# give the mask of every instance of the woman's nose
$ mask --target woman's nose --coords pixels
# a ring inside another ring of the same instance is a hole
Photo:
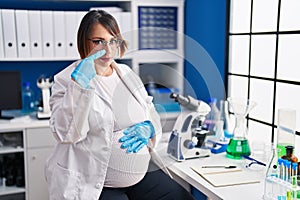
[[[112,49],[110,45],[108,44],[110,43],[107,43],[104,49],[105,49],[106,53],[107,54],[112,52]]]

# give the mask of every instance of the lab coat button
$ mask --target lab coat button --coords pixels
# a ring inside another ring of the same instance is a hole
[[[94,186],[98,189],[102,188],[101,187],[101,184],[99,183],[98,183]]]

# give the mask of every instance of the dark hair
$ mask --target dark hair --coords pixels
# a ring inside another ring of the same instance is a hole
[[[127,47],[127,43],[123,38],[120,32],[119,26],[118,25],[114,17],[105,11],[101,10],[92,10],[87,13],[83,18],[80,24],[77,35],[77,46],[79,54],[82,59],[86,57],[89,54],[88,41],[89,38],[94,24],[99,23],[106,28],[107,31],[112,35],[118,39],[122,40],[123,41],[120,47],[120,56],[121,58],[124,54]]]

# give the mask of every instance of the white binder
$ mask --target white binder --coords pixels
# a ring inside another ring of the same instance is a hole
[[[79,29],[80,25],[81,22],[83,18],[88,12],[86,11],[77,11],[77,29]],[[77,54],[80,59],[80,56],[79,51]]]
[[[87,13],[87,11],[77,11],[77,25],[79,29],[79,27],[81,22],[83,18]]]
[[[54,55],[57,57],[62,57],[66,56],[66,43],[65,28],[64,11],[53,11],[54,27]]]
[[[128,43],[128,53],[132,52],[133,50],[134,45],[133,44],[133,31],[132,17],[131,12],[121,12],[120,15],[120,24],[119,24],[121,32],[124,38]]]
[[[52,11],[41,11],[42,30],[42,42],[43,56],[46,57],[54,57],[54,33],[53,16]]]
[[[1,18],[2,14],[2,10],[0,8],[0,58],[4,58],[4,40],[3,36],[2,21],[2,16]]]
[[[29,28],[30,42],[30,46],[31,56],[35,58],[43,57],[41,56],[43,55],[42,48],[42,36],[41,17],[41,11],[37,10],[30,10],[28,11],[29,21]]]
[[[29,28],[28,11],[26,10],[15,10],[16,29],[17,41],[17,45],[18,57],[22,58],[26,58],[30,57],[30,49],[29,32]]]
[[[78,27],[77,12],[73,11],[66,11],[65,14],[65,25],[66,43],[66,54],[68,57],[77,58],[75,57],[79,58],[79,54],[77,52],[77,35]]]
[[[4,54],[6,58],[15,58],[17,57],[16,30],[14,10],[10,9],[3,9],[2,12],[2,18],[4,45]]]

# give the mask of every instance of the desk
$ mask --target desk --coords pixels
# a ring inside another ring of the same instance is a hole
[[[167,145],[166,140],[163,140],[161,144],[161,148],[158,149],[158,152],[162,157],[170,172],[174,174],[190,185],[194,187],[203,193],[209,198],[213,200],[217,200],[221,199],[228,200],[258,200],[263,199],[264,185],[264,177],[262,171],[252,173],[261,173],[261,182],[257,183],[237,185],[233,186],[219,187],[215,187],[213,186],[194,171],[189,166],[213,165],[221,163],[232,165],[236,165],[240,166],[245,163],[241,160],[235,160],[226,158],[226,153],[216,154],[212,154],[210,157],[193,159],[180,162],[176,161],[166,154],[166,149]]]

